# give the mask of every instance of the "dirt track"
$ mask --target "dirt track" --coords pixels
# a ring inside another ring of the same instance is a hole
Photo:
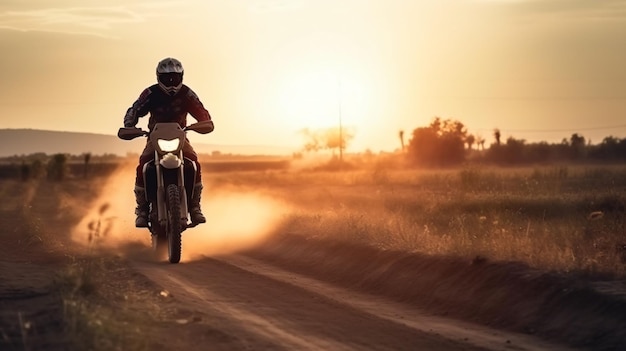
[[[626,339],[626,289],[615,289],[621,282],[604,282],[601,293],[594,282],[529,269],[521,264],[489,261],[471,262],[457,258],[436,257],[385,251],[347,243],[318,242],[288,235],[277,235],[244,252],[230,255],[216,255],[175,265],[151,260],[146,245],[121,247],[86,257],[84,247],[73,248],[66,231],[78,220],[57,209],[59,196],[55,187],[38,193],[39,201],[33,207],[9,206],[0,212],[0,350],[80,350],[85,348],[67,347],[86,329],[75,330],[76,324],[93,324],[99,349],[146,350],[160,349],[215,350],[564,350],[563,344],[589,350],[622,350]],[[90,314],[87,320],[68,320],[67,302],[58,292],[57,272],[67,269],[76,259],[94,263],[99,276],[96,290],[75,294],[69,302],[84,304]],[[107,339],[113,334],[99,334],[99,325],[116,327],[119,338],[113,342]],[[55,224],[46,231],[39,230],[40,218],[54,219]],[[191,241],[183,241],[183,251],[192,247]],[[127,258],[111,256],[124,251]],[[14,192],[18,195],[22,190],[15,186]]]
[[[144,329],[141,337],[147,340],[148,349],[159,348],[201,350],[494,350],[566,350],[523,335],[508,333],[428,315],[411,306],[341,288],[294,273],[288,272],[246,256],[230,255],[173,265],[148,259],[122,260],[111,266],[106,285],[100,288],[99,296],[110,303],[113,311],[138,310],[153,316],[152,320],[129,327]],[[68,338],[63,321],[63,304],[54,290],[53,272],[48,263],[60,264],[40,259],[46,256],[36,255],[33,262],[3,262],[0,289],[2,299],[0,325],[2,350],[66,350]],[[133,295],[130,305],[118,297]],[[147,258],[147,251],[142,249],[140,257]],[[127,323],[124,316],[120,316],[120,322]],[[127,346],[123,350],[135,349]]]
[[[91,299],[113,312],[113,322],[127,326],[126,339],[143,339],[146,345],[140,347],[123,347],[124,350],[165,348],[169,349],[210,350],[565,350],[569,349],[525,333],[504,332],[511,327],[504,322],[496,323],[496,329],[460,321],[458,317],[471,308],[479,308],[487,301],[474,301],[470,307],[448,299],[459,292],[443,292],[446,282],[439,286],[418,286],[426,271],[410,264],[410,259],[390,252],[396,265],[360,247],[309,243],[282,239],[278,244],[270,242],[244,253],[207,257],[174,265],[152,259],[147,248],[128,248],[129,259],[106,258],[106,254],[95,259],[106,259],[104,283]],[[19,255],[5,254],[2,264],[0,329],[3,339],[0,344],[12,350],[66,350],[67,338],[63,317],[63,305],[54,289],[52,268],[62,268],[67,262],[35,245],[33,251],[21,251]],[[419,305],[429,306],[429,299],[424,297],[433,289],[447,297],[445,307],[455,319],[443,317],[438,309],[422,310]],[[610,338],[598,343],[586,344],[584,349],[601,350],[620,350],[620,344],[610,343]],[[572,324],[592,326],[598,314],[610,316],[606,311],[582,315],[587,317]],[[577,306],[566,305],[555,310],[557,317],[563,314],[576,316]],[[605,325],[603,337],[615,335],[615,325]],[[571,328],[564,328],[565,334],[555,335],[562,346]],[[352,268],[347,261],[357,259],[362,269]],[[371,264],[385,268],[383,273],[368,268]],[[301,261],[308,260],[321,263],[314,267]],[[337,257],[337,248],[351,251]],[[538,309],[527,300],[521,300],[531,309]],[[406,280],[407,268],[411,271],[413,280]],[[531,319],[518,318],[517,322],[523,325]],[[488,290],[477,289],[488,300]],[[589,330],[578,330],[581,335],[591,334]],[[367,288],[368,278],[376,289]],[[422,296],[415,295],[415,283]],[[463,266],[456,264],[456,270],[463,271]],[[482,276],[481,267],[473,268]],[[541,296],[544,290],[535,290]],[[490,316],[484,313],[476,318]]]
[[[202,324],[219,325],[222,332],[234,336],[223,343],[223,349],[232,349],[235,338],[239,348],[261,350],[473,350],[481,349],[496,350],[561,350],[565,349],[520,334],[506,333],[443,318],[430,316],[415,308],[376,297],[339,288],[323,282],[282,270],[246,256],[232,255],[207,259],[175,266],[150,262],[133,261],[133,267],[172,293],[176,299],[195,311],[195,315],[202,315]]]

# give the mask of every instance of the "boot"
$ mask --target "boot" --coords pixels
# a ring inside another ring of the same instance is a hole
[[[134,192],[137,205],[135,212],[136,216],[135,226],[139,228],[147,228],[148,226],[149,204],[147,200],[146,195],[145,189],[141,187],[135,186]]]
[[[206,217],[202,214],[200,206],[201,194],[203,187],[201,183],[197,183],[194,187],[193,194],[189,206],[189,211],[192,223],[197,224],[202,223],[206,223]]]

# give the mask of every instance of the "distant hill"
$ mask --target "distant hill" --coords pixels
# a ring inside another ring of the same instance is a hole
[[[25,155],[42,152],[47,154],[66,153],[77,155],[85,153],[90,153],[94,155],[113,154],[124,156],[130,153],[141,153],[146,139],[141,138],[131,141],[122,141],[114,135],[87,133],[55,131],[28,129],[0,129],[0,157],[19,155]],[[193,145],[196,152],[205,154],[218,151],[224,154],[249,155],[290,155],[293,150],[282,147],[246,145],[225,145],[203,144],[194,142]]]

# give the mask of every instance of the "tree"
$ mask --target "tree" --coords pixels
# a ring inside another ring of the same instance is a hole
[[[509,137],[505,144],[493,144],[489,149],[487,153],[487,159],[500,164],[516,164],[524,161],[525,139],[516,139],[512,137]]]
[[[476,141],[476,139],[474,135],[469,134],[469,135],[466,136],[465,143],[467,144],[467,148],[470,150],[472,150],[473,146]]]
[[[577,133],[572,134],[572,135],[570,139],[571,157],[576,160],[583,158],[585,153],[585,148],[586,142],[585,138]]]
[[[477,137],[476,135],[476,142],[478,148],[479,146],[481,150],[484,150],[484,146],[485,140],[482,136],[478,135]]]
[[[501,143],[501,133],[499,129],[497,128],[495,129],[493,134],[497,145],[500,145]]]
[[[313,152],[326,149],[334,151],[337,150],[345,150],[347,145],[354,137],[354,133],[346,128],[338,129],[340,128],[332,128],[313,130],[306,128],[299,131],[306,139],[303,150],[307,152]]]
[[[319,134],[319,132],[312,131],[307,128],[300,130],[300,134],[304,135],[305,141],[305,145],[304,143],[303,149],[305,152],[318,151],[322,149]]]
[[[91,153],[85,153],[83,156],[84,166],[83,173],[83,177],[86,178],[87,178],[88,173],[89,165],[91,158]]]
[[[411,161],[419,165],[425,165],[429,166],[434,164],[437,157],[437,149],[439,146],[439,138],[436,129],[429,127],[423,127],[417,128],[413,131],[412,138],[409,142],[407,155]]]
[[[608,136],[603,139],[603,141],[590,151],[590,155],[597,159],[608,160],[626,160],[626,138],[622,139],[617,138],[613,136]]]
[[[24,181],[28,180],[31,176],[31,167],[27,164],[25,160],[22,160],[22,163],[20,169],[21,176],[21,180]]]
[[[557,158],[558,153],[558,149],[543,140],[542,142],[527,144],[524,146],[525,150],[525,157],[527,162],[536,163],[544,163],[552,161]]]
[[[48,163],[47,172],[48,179],[58,181],[62,180],[66,177],[67,171],[67,163],[68,155],[59,153],[52,156]]]
[[[461,122],[449,119],[443,120],[437,116],[428,127],[422,127],[415,129],[409,142],[407,156],[413,163],[424,166],[447,166],[461,163],[465,158],[465,145],[467,134],[466,128]]]
[[[523,160],[525,145],[526,140],[522,139],[516,139],[512,137],[509,137],[506,142],[505,149],[505,157],[506,163],[510,163],[512,164],[519,163]]]

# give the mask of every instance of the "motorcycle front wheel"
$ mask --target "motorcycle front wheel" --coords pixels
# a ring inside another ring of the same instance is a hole
[[[181,223],[181,200],[179,188],[176,184],[170,184],[166,189],[167,193],[168,209],[168,223],[167,227],[168,249],[168,257],[170,263],[179,263],[181,256],[181,234],[183,229]]]

